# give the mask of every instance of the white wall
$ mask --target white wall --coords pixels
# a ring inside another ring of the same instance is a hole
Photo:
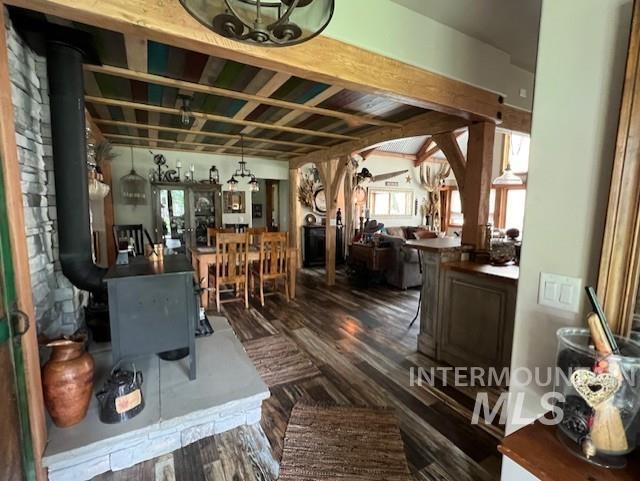
[[[128,147],[114,147],[114,153],[118,155],[113,161],[112,168],[114,195],[114,216],[116,224],[137,224],[142,223],[150,232],[153,227],[152,210],[152,201],[148,183],[147,192],[149,203],[145,206],[131,206],[122,204],[120,195],[119,180],[122,176],[128,174],[131,168],[131,155],[132,149]],[[215,155],[201,152],[191,153],[153,149],[154,153],[162,154],[166,157],[170,168],[175,168],[176,161],[181,160],[183,173],[193,164],[195,168],[195,176],[196,180],[208,179],[210,166],[214,165],[220,170],[220,180],[223,185],[223,191],[227,190],[226,182],[238,166],[239,155]],[[260,179],[288,179],[288,163],[282,161],[262,159],[247,157],[247,167]],[[247,209],[245,214],[223,214],[223,223],[251,223],[251,194],[248,184],[248,179],[239,179],[238,189],[245,190]],[[150,169],[154,168],[153,157],[147,148],[133,148],[133,156],[137,173],[146,178]],[[288,210],[288,202],[283,207]]]
[[[518,95],[520,88],[525,88],[529,92],[533,91],[534,75],[511,64],[510,57],[507,53],[389,0],[337,0],[334,17],[324,33],[328,36],[442,75],[504,95],[506,104],[531,110],[531,96],[524,99]],[[367,15],[362,12],[376,12]]]
[[[632,0],[551,0],[543,3],[532,133],[530,168],[515,328],[512,368],[554,366],[556,351],[555,331],[562,326],[585,325],[586,300],[579,315],[566,315],[537,305],[538,278],[541,271],[582,278],[585,284],[596,284],[618,118],[632,4]],[[511,389],[512,401],[519,392],[526,395],[524,416],[536,417],[544,412],[538,400],[549,389],[512,384]],[[512,417],[509,432],[520,427]]]

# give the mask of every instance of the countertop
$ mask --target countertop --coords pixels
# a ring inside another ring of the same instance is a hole
[[[443,268],[461,272],[465,272],[493,278],[499,278],[508,281],[517,283],[519,279],[519,266],[515,265],[499,266],[488,264],[483,264],[470,261],[457,261],[444,264]]]
[[[122,278],[132,277],[175,274],[183,274],[189,272],[193,272],[193,267],[185,255],[179,254],[177,255],[170,255],[164,256],[163,261],[157,262],[152,262],[143,256],[134,257],[129,259],[129,264],[123,265],[113,265],[108,271],[105,277],[105,281]]]
[[[447,237],[443,238],[439,238],[416,240],[407,240],[405,246],[419,250],[434,252],[451,249],[456,249],[461,247],[461,242],[460,238],[454,237]]]
[[[556,436],[556,426],[546,426],[538,421],[517,431],[504,439],[498,449],[503,454],[543,481],[583,481],[587,480],[600,481],[637,481],[640,477],[640,450],[628,456],[628,464],[626,468],[621,470],[609,470],[595,466],[580,459],[571,453]]]

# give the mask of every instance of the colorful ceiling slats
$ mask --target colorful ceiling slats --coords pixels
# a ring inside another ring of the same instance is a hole
[[[173,80],[160,85],[157,79],[142,78],[138,75],[120,75],[116,72],[85,72],[86,94],[91,97],[117,100],[110,106],[88,100],[87,108],[105,135],[115,143],[124,145],[167,146],[188,150],[198,149],[237,152],[239,135],[246,135],[245,146],[256,150],[255,155],[267,157],[279,156],[273,151],[300,154],[335,145],[345,140],[337,135],[359,137],[373,131],[382,119],[389,125],[423,114],[426,110],[400,103],[391,98],[335,88],[330,85],[293,76],[288,78],[272,71],[228,60],[217,58],[148,40],[146,54],[147,73]],[[122,34],[76,23],[75,27],[92,33],[96,50],[103,65],[127,69],[127,40]],[[191,112],[199,113],[187,127],[181,124],[179,110],[182,105],[181,95],[189,95]],[[226,91],[212,93],[191,91],[183,84],[176,85],[175,80],[219,88]],[[284,105],[271,105],[259,102],[265,88],[269,98],[284,101]],[[211,120],[200,114],[219,116],[245,124],[230,123],[221,119]],[[153,106],[174,109],[173,113],[153,112]],[[241,92],[258,98],[235,98],[232,92]],[[285,131],[290,127],[304,129],[304,133]],[[133,102],[140,105],[123,105],[122,102]],[[332,115],[322,108],[344,115]],[[295,108],[304,104],[308,110]]]

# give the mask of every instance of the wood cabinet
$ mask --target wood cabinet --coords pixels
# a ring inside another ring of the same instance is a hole
[[[314,267],[325,266],[326,227],[321,225],[306,225],[304,228],[304,254],[303,263],[304,267]],[[343,243],[343,226],[337,226],[336,228],[336,264],[341,264],[345,261],[342,247]]]
[[[440,311],[435,333],[437,340],[437,359],[456,367],[469,367],[473,366],[502,368],[510,366],[517,288],[517,283],[509,279],[453,270],[446,267],[442,270],[440,292]]]
[[[448,262],[456,260],[460,258],[460,249],[439,249],[434,251],[421,250],[420,255],[422,267],[422,276],[423,280],[422,289],[422,298],[420,316],[420,333],[418,337],[418,350],[423,353],[433,358],[437,358],[437,331],[440,299],[439,294],[440,286],[441,268],[442,264]]]
[[[222,197],[220,185],[199,183],[152,183],[151,188],[155,238],[164,240],[165,244],[179,251],[187,245],[196,245],[203,246],[207,245],[207,227],[222,227]]]

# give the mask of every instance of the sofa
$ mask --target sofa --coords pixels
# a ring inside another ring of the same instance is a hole
[[[420,238],[435,238],[436,234],[417,227],[407,226],[402,227],[389,227],[380,237],[380,242],[390,246],[392,250],[392,254],[389,266],[384,272],[385,279],[388,284],[399,289],[405,289],[422,285],[422,276],[419,263],[418,251],[405,245],[407,240],[417,239],[416,232]]]

